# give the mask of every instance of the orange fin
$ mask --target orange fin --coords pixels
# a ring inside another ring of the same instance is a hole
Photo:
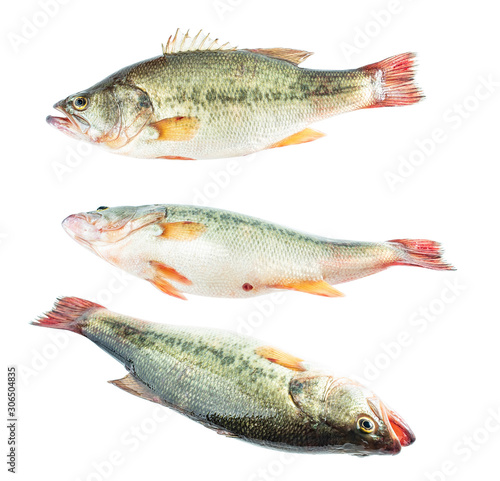
[[[282,147],[290,145],[299,144],[310,142],[318,139],[325,136],[325,134],[310,128],[307,128],[290,136],[268,147],[269,148],[273,148]]]
[[[179,117],[168,118],[149,124],[158,131],[159,135],[156,140],[179,141],[187,141],[192,139],[195,135],[200,127],[200,123],[198,119],[194,117],[187,117],[177,116]]]
[[[273,347],[269,346],[263,346],[256,348],[255,353],[260,356],[263,357],[271,362],[275,363],[292,370],[297,371],[304,371],[306,370],[302,364],[303,360]]]
[[[248,49],[249,51],[269,57],[287,61],[295,65],[297,65],[306,59],[314,53],[311,52],[300,50],[284,48],[263,48],[259,49]]]
[[[144,399],[161,404],[163,403],[160,398],[148,387],[137,378],[131,374],[127,374],[124,378],[116,380],[108,381],[110,383],[129,393]]]
[[[187,221],[183,222],[172,222],[170,223],[166,222],[159,224],[163,229],[163,233],[159,235],[161,237],[173,240],[184,241],[190,241],[198,238],[201,234],[205,232],[207,228],[204,224],[194,222]]]
[[[342,297],[345,295],[339,291],[325,281],[321,280],[319,281],[301,281],[284,285],[273,285],[268,287],[280,289],[289,289],[311,294],[328,297]]]
[[[150,265],[154,270],[154,274],[152,279],[148,279],[153,285],[163,292],[174,297],[186,300],[186,297],[168,281],[173,281],[187,285],[191,285],[191,281],[172,268],[162,263],[155,261],[150,261]]]
[[[179,156],[160,156],[155,158],[159,159],[163,159],[180,160],[195,160],[197,159],[187,157]]]

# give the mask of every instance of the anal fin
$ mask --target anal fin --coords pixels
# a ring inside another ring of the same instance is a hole
[[[311,294],[327,297],[344,297],[344,294],[323,280],[316,281],[300,281],[283,284],[271,285],[268,287],[279,289],[288,289]]]
[[[161,398],[157,395],[145,384],[132,374],[127,374],[124,378],[108,381],[110,383],[129,393],[152,402],[163,404]]]
[[[325,136],[325,134],[310,128],[307,128],[275,143],[268,147],[268,149],[273,148],[282,147],[290,145],[300,144],[310,142],[318,139]]]
[[[196,160],[196,159],[188,157],[178,156],[160,156],[155,158],[159,159],[163,159],[178,160]]]

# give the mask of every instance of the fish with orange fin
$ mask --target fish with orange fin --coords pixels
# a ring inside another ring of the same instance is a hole
[[[329,297],[343,296],[333,285],[364,277],[397,265],[422,267],[437,270],[450,270],[454,267],[442,260],[440,245],[434,241],[419,239],[400,239],[384,242],[341,241],[310,235],[244,215],[207,207],[157,204],[136,207],[130,206],[109,208],[101,207],[95,211],[71,215],[63,221],[63,227],[72,238],[104,259],[129,273],[149,281],[160,290],[172,296],[185,299],[184,293],[215,297],[246,298],[268,293],[278,289],[287,289]]]
[[[243,440],[265,447],[298,453],[346,453],[364,456],[375,454],[397,454],[415,441],[415,436],[406,422],[394,411],[389,408],[372,392],[352,380],[322,371],[294,356],[254,339],[228,331],[151,323],[111,312],[102,306],[79,298],[67,297],[59,300],[52,310],[33,323],[38,326],[69,330],[88,338],[124,365],[129,373],[123,378],[109,382],[126,392],[173,409],[222,435]]]
[[[178,33],[169,39],[161,55],[124,68],[91,87],[67,97],[54,105],[62,116],[47,116],[47,122],[69,136],[96,144],[112,152],[139,158],[202,159],[241,156],[267,149],[313,141],[325,135],[310,128],[310,124],[338,114],[360,109],[408,105],[419,101],[424,96],[414,83],[414,53],[405,53],[356,69],[336,71],[299,68],[299,64],[310,56],[310,52],[284,48],[237,49],[227,44],[222,45],[200,32],[194,37]]]

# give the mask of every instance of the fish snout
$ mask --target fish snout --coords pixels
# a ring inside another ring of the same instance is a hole
[[[415,435],[407,423],[395,412],[388,408],[386,408],[388,420],[394,433],[398,439],[402,447],[410,446],[416,439]]]
[[[67,99],[63,99],[53,105],[53,108],[62,114],[62,116],[55,116],[49,115],[45,118],[47,123],[52,126],[73,138],[85,138],[85,134],[87,134],[90,128],[89,122],[80,115],[78,115],[74,112],[69,112],[67,108]]]
[[[389,408],[378,399],[370,398],[368,401],[369,405],[376,416],[383,421],[388,430],[390,435],[390,439],[384,447],[383,451],[389,454],[398,454],[402,448],[411,445],[416,439],[415,435],[407,423],[394,411]]]
[[[53,107],[56,110],[63,111],[63,113],[65,109],[63,108],[65,107],[67,102],[66,99],[62,99],[54,104]]]
[[[70,137],[77,138],[78,129],[76,127],[75,123],[65,108],[66,106],[66,99],[63,99],[53,105],[53,108],[62,114],[62,116],[56,116],[48,115],[46,118],[46,122],[53,127],[70,136]]]
[[[87,241],[97,240],[99,238],[100,230],[97,226],[97,224],[101,217],[101,215],[97,213],[81,213],[77,214],[73,214],[64,219],[62,223],[62,226],[67,233],[72,237]]]

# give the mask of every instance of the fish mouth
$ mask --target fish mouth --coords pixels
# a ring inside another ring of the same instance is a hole
[[[400,415],[383,404],[380,400],[371,398],[367,400],[373,412],[385,422],[384,423],[389,431],[391,437],[392,443],[384,447],[383,451],[389,454],[398,454],[402,448],[411,445],[416,439],[415,435],[407,423],[402,419]]]
[[[390,424],[392,430],[398,439],[402,447],[406,447],[412,444],[416,439],[415,435],[409,426],[397,413],[386,407],[386,414]]]
[[[101,216],[98,214],[94,215],[83,213],[78,214],[73,214],[65,218],[62,223],[62,226],[66,233],[83,245],[93,250],[92,247],[92,243],[89,239],[89,234],[93,234],[92,237],[96,237],[96,233],[100,233],[100,229],[97,228],[95,224]]]
[[[69,136],[73,138],[80,138],[85,135],[90,127],[90,124],[84,119],[82,117],[75,114],[71,114],[66,111],[63,106],[65,102],[64,101],[60,101],[53,106],[57,111],[63,114],[63,116],[56,116],[48,115],[46,118],[47,123]]]

